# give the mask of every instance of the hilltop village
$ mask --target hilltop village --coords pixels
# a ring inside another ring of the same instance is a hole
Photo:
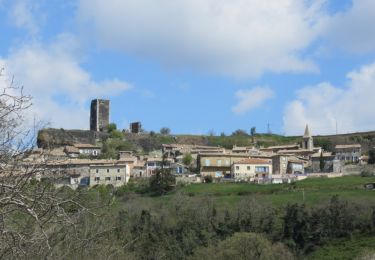
[[[139,154],[135,151],[129,150],[118,150],[115,155],[110,158],[103,158],[103,145],[99,138],[101,135],[111,138],[108,134],[111,130],[110,117],[110,100],[94,99],[91,104],[90,125],[91,141],[94,140],[94,144],[73,142],[51,146],[45,145],[30,152],[25,160],[28,163],[45,163],[46,167],[62,175],[57,184],[70,186],[74,188],[81,186],[112,185],[116,187],[124,185],[131,179],[149,178],[161,170],[167,170],[176,177],[176,182],[187,183],[218,182],[244,182],[262,184],[271,184],[288,183],[314,177],[338,177],[353,171],[359,172],[360,167],[367,164],[369,156],[363,156],[361,144],[337,144],[330,152],[314,145],[314,139],[307,124],[304,130],[301,143],[292,143],[283,145],[263,147],[251,142],[246,146],[240,146],[234,145],[231,149],[215,146],[174,143],[170,144],[162,144],[161,149],[152,151],[146,154]],[[131,123],[129,130],[123,130],[132,135],[141,135],[142,127],[140,122]],[[86,135],[78,140],[89,140]],[[124,138],[120,133],[119,139]]]

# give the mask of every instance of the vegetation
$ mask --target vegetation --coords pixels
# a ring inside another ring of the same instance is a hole
[[[371,149],[369,151],[369,158],[368,163],[371,164],[375,164],[375,148]]]
[[[170,128],[166,127],[162,127],[160,130],[160,134],[165,135],[169,135],[171,132]]]
[[[191,154],[189,153],[188,153],[184,155],[182,161],[184,164],[188,166],[191,165],[192,161],[193,163],[193,158]]]

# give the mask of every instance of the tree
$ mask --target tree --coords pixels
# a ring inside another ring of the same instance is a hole
[[[164,169],[157,169],[155,175],[153,175],[150,179],[150,191],[153,192],[158,195],[163,195],[174,188],[176,181],[175,177],[171,174],[170,169],[166,169],[162,168]]]
[[[25,115],[31,104],[31,96],[25,94],[23,87],[14,86],[13,80],[7,80],[0,70],[0,80],[4,80],[5,85],[0,94],[0,235],[0,258],[48,258],[54,246],[60,242],[66,231],[70,230],[71,235],[80,214],[86,209],[74,196],[68,189],[56,189],[51,180],[61,177],[59,172],[52,173],[49,167],[51,162],[47,160],[43,153],[36,153],[32,150],[36,137],[36,129],[29,127]],[[31,155],[36,155],[32,161],[28,160]]]
[[[323,151],[321,151],[320,158],[320,172],[323,172],[325,167],[325,161],[323,155]]]
[[[111,123],[107,125],[107,129],[108,133],[110,133],[115,130],[117,130],[117,125],[115,123]]]
[[[216,259],[220,260],[229,259],[280,259],[278,260],[294,259],[294,257],[286,247],[281,244],[272,244],[265,236],[261,234],[240,232],[242,233],[236,233],[232,236],[216,244],[210,245],[207,247],[201,247],[195,250],[193,257],[190,259]]]
[[[252,127],[250,131],[252,137],[253,136],[256,134],[256,127]]]
[[[239,129],[238,129],[232,133],[232,136],[247,136],[248,135],[245,130]]]
[[[188,166],[192,163],[193,159],[192,155],[189,153],[188,153],[184,155],[182,160],[184,164]]]
[[[166,127],[162,127],[160,130],[160,133],[164,135],[169,135],[171,132],[170,128]]]
[[[375,164],[375,148],[371,149],[369,151],[369,158],[368,163],[371,164]]]

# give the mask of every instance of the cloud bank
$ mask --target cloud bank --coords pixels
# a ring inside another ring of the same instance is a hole
[[[302,57],[301,52],[310,45],[319,34],[320,29],[319,20],[323,15],[320,11],[323,1],[313,1],[315,4],[307,4],[311,1],[289,0],[266,0],[262,1],[254,0],[235,0],[231,1],[217,0],[181,0],[171,1],[125,0],[121,1],[87,0],[81,0],[77,16],[83,28],[98,42],[101,47],[119,50],[125,53],[147,58],[156,59],[166,66],[176,68],[185,68],[238,77],[256,77],[267,71],[274,72],[309,72],[318,70],[315,65],[308,57]]]
[[[25,92],[33,97],[33,106],[29,112],[31,118],[35,115],[37,119],[47,123],[54,127],[73,128],[78,128],[87,129],[89,124],[89,114],[87,102],[92,98],[114,96],[132,87],[128,84],[115,78],[102,81],[97,81],[93,80],[89,72],[82,68],[75,52],[74,39],[68,35],[60,35],[55,42],[48,44],[37,44],[25,45],[12,51],[8,56],[0,60],[0,66],[6,69],[7,78],[14,76],[16,85],[25,87]]]
[[[344,133],[371,130],[375,129],[375,116],[374,118],[375,104],[374,100],[375,94],[375,63],[364,66],[357,71],[353,71],[347,74],[347,83],[345,87],[338,87],[326,82],[313,86],[305,87],[298,91],[297,98],[288,104],[285,109],[283,119],[284,129],[287,134],[299,134],[307,122],[310,125],[314,133],[325,134],[334,134],[336,131],[336,121],[338,128],[338,133]]]
[[[274,97],[274,93],[273,90],[267,87],[257,87],[250,90],[240,90],[235,93],[235,95],[239,101],[238,104],[233,107],[232,110],[235,114],[242,114],[246,112],[248,112],[254,109],[259,107],[264,104],[264,102]]]

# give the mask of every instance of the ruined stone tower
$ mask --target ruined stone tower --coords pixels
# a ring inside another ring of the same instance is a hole
[[[107,126],[108,126],[109,122],[110,101],[109,100],[99,99],[95,99],[91,101],[90,116],[90,130],[94,131],[98,131],[102,132],[105,131]]]
[[[313,142],[313,138],[310,133],[309,127],[310,126],[306,125],[305,132],[303,136],[302,149],[313,150],[314,146]]]

